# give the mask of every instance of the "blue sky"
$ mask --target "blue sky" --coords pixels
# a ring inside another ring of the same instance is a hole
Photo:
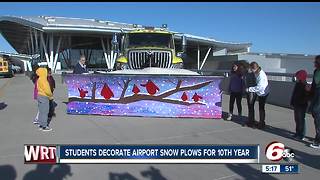
[[[316,2],[308,3],[279,3],[275,2],[263,3],[240,3],[230,2],[226,3],[208,2],[198,3],[184,2],[178,2],[174,3],[168,2],[127,2],[115,3],[117,2],[97,3],[52,3],[41,3],[37,2],[31,3],[6,3],[0,2],[0,15],[31,16],[45,15],[70,17],[91,18],[121,22],[157,26],[166,23],[171,30],[183,32],[206,37],[210,37],[220,41],[237,42],[249,42],[253,43],[251,52],[295,53],[308,54],[320,54],[320,3]],[[0,51],[14,52],[14,51],[0,34]]]

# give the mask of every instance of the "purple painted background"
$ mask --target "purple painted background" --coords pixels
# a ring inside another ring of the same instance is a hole
[[[223,78],[211,76],[179,76],[135,75],[66,75],[65,79],[68,89],[69,102],[67,106],[67,113],[72,114],[85,114],[106,115],[129,116],[160,117],[181,117],[204,118],[221,118],[222,115],[221,100],[219,85],[222,79]],[[181,97],[185,91],[189,99],[184,103],[195,103],[191,98],[196,93],[204,98],[199,101],[201,104],[184,105],[150,100],[142,100],[125,104],[115,103],[120,97],[123,85],[129,78],[131,80],[125,92],[125,97],[131,96],[135,93],[131,92],[135,83],[140,90],[139,94],[149,95],[145,87],[143,87],[139,84],[145,84],[148,80],[152,80],[160,89],[154,96],[157,96],[167,91],[175,89],[179,80],[183,80],[180,87],[192,86],[206,82],[210,82],[209,84],[201,88],[197,89],[177,92],[163,99],[171,99],[178,103],[182,102]],[[112,103],[102,102],[87,102],[74,101],[74,99],[80,99],[80,95],[78,88],[89,91],[84,98],[85,100],[90,101],[93,92],[91,92],[94,82],[96,82],[96,89],[95,98],[100,100],[105,98],[100,93],[105,83],[110,87],[114,95],[110,100],[116,100]],[[69,100],[74,97],[73,101]]]

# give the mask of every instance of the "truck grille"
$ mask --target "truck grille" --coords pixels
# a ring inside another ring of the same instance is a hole
[[[172,66],[172,56],[170,51],[150,51],[144,50],[138,51],[134,50],[136,51],[129,51],[128,57],[129,61],[129,65],[130,69],[140,69],[148,67],[154,67],[167,68],[171,68]]]

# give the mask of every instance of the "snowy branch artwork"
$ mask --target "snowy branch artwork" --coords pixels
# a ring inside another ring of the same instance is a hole
[[[65,79],[68,86],[69,101],[68,106],[68,113],[75,114],[88,114],[138,116],[190,117],[217,118],[221,117],[221,98],[219,85],[222,78],[210,76],[205,77],[197,76],[152,76],[148,75],[142,76],[127,75],[123,76],[107,75],[68,75]]]
[[[177,104],[186,105],[191,105],[195,104],[206,105],[206,103],[198,102],[202,97],[195,93],[192,98],[194,102],[188,102],[187,99],[183,98],[175,100],[171,99],[165,99],[169,96],[180,91],[184,91],[184,95],[186,96],[185,91],[190,90],[196,90],[201,88],[211,83],[212,81],[205,82],[198,84],[190,86],[181,87],[182,81],[183,80],[179,80],[175,88],[161,94],[155,95],[159,88],[150,80],[145,84],[140,85],[146,87],[148,94],[139,94],[140,90],[138,86],[134,84],[134,88],[132,90],[133,94],[129,96],[124,96],[129,84],[131,80],[123,81],[123,89],[121,95],[118,99],[109,99],[114,96],[112,91],[106,83],[101,90],[101,94],[105,99],[95,99],[95,86],[93,86],[92,95],[92,99],[84,99],[83,90],[79,93],[80,98],[75,97],[69,98],[69,102],[76,101],[84,102],[107,103],[115,103],[126,104],[139,101],[146,100],[158,101],[160,102]],[[87,92],[89,91],[84,91]]]

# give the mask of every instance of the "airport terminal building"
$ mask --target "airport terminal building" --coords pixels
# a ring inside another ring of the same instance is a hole
[[[113,50],[113,41],[118,41],[121,48],[121,34],[144,26],[140,25],[123,23],[102,20],[44,16],[32,17],[0,16],[0,31],[2,35],[8,42],[19,54],[8,54],[15,59],[21,59],[19,65],[24,66],[23,71],[30,71],[33,63],[45,63],[55,71],[70,70],[78,62],[80,55],[85,55],[89,68],[110,69],[115,66],[107,56],[117,56]],[[191,69],[201,71],[229,70],[231,65],[234,61],[241,60],[258,61],[267,72],[288,73],[293,73],[303,64],[311,74],[313,68],[312,61],[314,56],[310,55],[288,54],[262,53],[250,53],[251,43],[234,43],[218,41],[214,39],[191,35],[179,32],[169,31],[174,34],[175,50],[178,53],[185,45],[186,55],[183,60],[185,69]],[[186,42],[183,42],[183,36]]]
[[[2,16],[0,19],[0,31],[3,36],[18,53],[23,54],[32,55],[39,54],[39,60],[46,62],[57,70],[64,69],[70,69],[78,60],[80,55],[86,55],[89,67],[96,68],[108,68],[104,53],[110,54],[112,46],[112,40],[114,35],[133,30],[138,27],[143,27],[140,25],[130,24],[92,19],[67,18],[63,17],[49,17],[45,16],[33,17],[24,17]],[[212,39],[180,33],[175,32],[175,46],[176,50],[181,49],[181,38],[182,34],[186,37],[188,60],[185,60],[185,68],[197,68],[207,55],[207,59],[216,54],[231,55],[249,52],[250,43],[230,43],[217,41]],[[121,43],[121,38],[117,40]]]

